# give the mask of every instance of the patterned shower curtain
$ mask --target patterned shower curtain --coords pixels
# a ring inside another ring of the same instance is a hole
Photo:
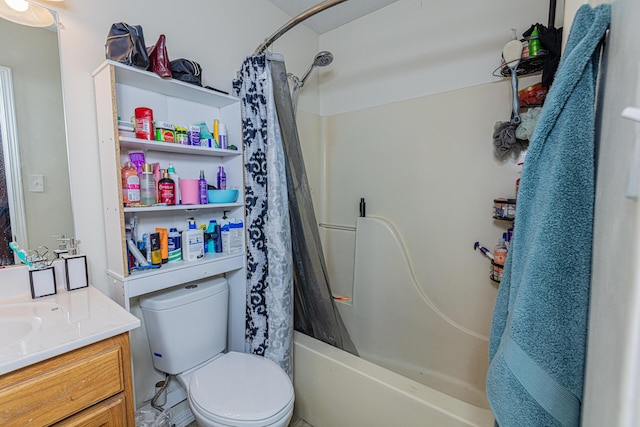
[[[247,313],[246,352],[262,355],[276,362],[292,376],[292,345],[295,314],[295,329],[344,350],[357,354],[332,297],[295,120],[285,66],[281,56],[269,53],[260,56],[247,58],[233,87],[241,100],[244,145],[247,218]]]
[[[292,377],[293,373],[293,269],[291,253],[291,238],[288,203],[285,160],[280,131],[275,108],[270,70],[265,55],[246,58],[239,76],[234,82],[235,94],[240,97],[243,129],[245,176],[247,238],[247,275],[246,352],[261,355],[277,363]]]

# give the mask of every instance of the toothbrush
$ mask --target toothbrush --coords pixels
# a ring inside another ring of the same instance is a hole
[[[18,244],[18,243],[14,241],[9,243],[9,246],[22,262],[30,267],[33,267],[33,265],[27,258],[27,254],[25,250],[23,250],[19,249]]]

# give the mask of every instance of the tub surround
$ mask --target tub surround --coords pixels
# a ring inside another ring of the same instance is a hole
[[[124,309],[92,286],[67,292],[64,286],[64,263],[56,261],[54,265],[56,272],[57,294],[32,300],[30,293],[28,267],[22,266],[0,269],[0,322],[25,321],[22,325],[31,324],[30,329],[21,336],[7,337],[10,341],[0,342],[0,375],[52,358],[120,334],[127,332],[140,326],[140,320]]]

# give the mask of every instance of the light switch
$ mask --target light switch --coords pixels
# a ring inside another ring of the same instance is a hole
[[[42,175],[29,175],[29,183],[28,188],[30,192],[44,192],[44,176]]]

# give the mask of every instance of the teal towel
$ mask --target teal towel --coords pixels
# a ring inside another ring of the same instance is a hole
[[[516,211],[514,235],[495,305],[489,348],[490,365],[487,377],[487,395],[497,423],[502,427],[551,426],[579,426],[585,363],[595,185],[595,98],[600,45],[610,20],[610,5],[595,6],[583,5],[576,14],[563,56],[530,144],[522,173]]]

